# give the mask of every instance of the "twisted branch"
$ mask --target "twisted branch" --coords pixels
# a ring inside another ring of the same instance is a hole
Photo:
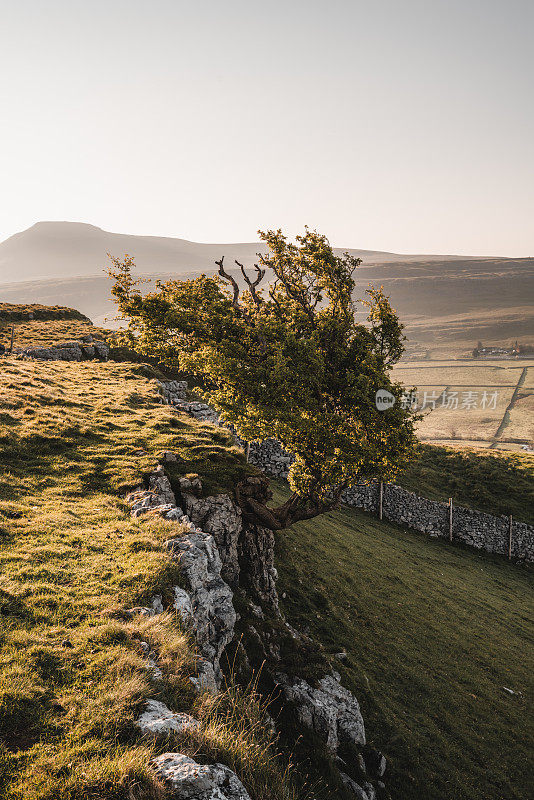
[[[233,297],[232,304],[236,310],[240,310],[238,300],[240,291],[237,283],[231,275],[225,271],[223,266],[224,256],[222,256],[220,260],[214,262],[219,266],[218,274],[232,285],[233,289]]]
[[[240,267],[243,276],[250,290],[254,302],[258,309],[261,304],[261,298],[257,295],[256,288],[262,280],[265,275],[266,270],[261,268],[256,264],[254,264],[257,274],[256,279],[252,282],[248,276],[243,265],[235,259],[235,263]]]

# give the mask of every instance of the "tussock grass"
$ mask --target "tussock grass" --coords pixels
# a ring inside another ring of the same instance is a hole
[[[155,593],[170,604],[169,588],[179,582],[178,567],[164,554],[163,541],[180,533],[180,526],[157,518],[132,520],[122,496],[156,466],[158,453],[169,448],[180,454],[183,473],[205,466],[207,480],[217,485],[222,479],[221,465],[211,462],[219,452],[235,465],[243,461],[242,455],[209,426],[201,426],[159,404],[153,370],[142,365],[48,362],[29,362],[14,357],[0,360],[0,616],[0,796],[12,800],[161,799],[167,795],[148,767],[152,754],[174,748],[208,760],[214,755],[237,769],[255,800],[285,800],[294,796],[277,757],[260,759],[262,751],[272,753],[271,733],[259,723],[245,722],[236,716],[251,699],[214,704],[194,696],[189,678],[195,672],[197,657],[192,643],[171,614],[128,619],[124,609],[147,604]],[[200,713],[206,721],[196,742],[143,740],[133,722],[148,697],[161,699],[173,709]],[[156,653],[165,680],[156,680],[148,669],[141,642],[147,642]]]

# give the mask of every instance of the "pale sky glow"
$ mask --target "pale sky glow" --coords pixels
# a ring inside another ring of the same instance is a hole
[[[534,256],[534,65],[532,57],[534,10],[533,0],[335,0],[205,1],[159,0],[0,0],[1,190],[0,241],[40,220],[85,221],[111,231],[177,237],[206,242],[255,241],[257,228],[281,226],[293,234],[307,223],[327,234],[334,245],[402,252]]]

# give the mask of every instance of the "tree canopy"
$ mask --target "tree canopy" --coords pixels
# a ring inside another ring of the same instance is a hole
[[[366,323],[355,321],[354,272],[361,261],[348,254],[336,255],[325,236],[308,229],[293,243],[280,231],[259,232],[269,251],[259,255],[252,274],[240,263],[229,273],[222,258],[216,262],[219,274],[182,281],[157,281],[156,290],[143,295],[132,273],[134,262],[130,256],[112,259],[113,294],[123,317],[129,321],[128,333],[140,353],[157,357],[162,364],[185,370],[201,379],[206,399],[246,442],[274,437],[295,457],[288,479],[293,493],[289,501],[278,509],[267,509],[268,491],[252,492],[237,488],[236,494],[246,511],[274,530],[323,512],[337,503],[343,489],[369,478],[391,479],[415,449],[414,412],[402,402],[403,387],[391,379],[391,368],[403,353],[403,328],[382,289],[369,288],[361,303],[368,313]],[[397,402],[385,410],[377,410],[375,395],[381,388],[391,393]]]

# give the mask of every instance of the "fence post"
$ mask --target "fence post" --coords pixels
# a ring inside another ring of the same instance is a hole
[[[449,541],[452,542],[453,540],[453,499],[451,496],[449,499]]]
[[[508,559],[511,560],[512,554],[512,531],[513,519],[512,515],[509,515],[509,522],[508,543]]]
[[[14,325],[12,325],[11,332],[10,350],[10,354],[12,354],[13,350],[14,332]]]
[[[384,486],[382,481],[380,482],[379,503],[379,520],[382,520],[383,516],[383,500]]]

